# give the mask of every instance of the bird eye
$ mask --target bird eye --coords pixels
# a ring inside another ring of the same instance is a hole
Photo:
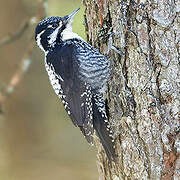
[[[58,23],[55,23],[48,25],[48,28],[56,28],[60,25]]]
[[[54,23],[53,22],[52,27],[56,28],[60,25],[58,23]]]

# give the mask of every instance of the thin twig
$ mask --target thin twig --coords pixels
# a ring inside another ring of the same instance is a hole
[[[13,42],[14,41],[20,38],[29,27],[35,23],[36,23],[37,18],[38,20],[42,20],[45,16],[46,18],[47,12],[47,0],[39,0],[39,5],[38,12],[36,17],[33,17],[29,19],[25,20],[25,22],[23,22],[20,26],[20,27],[17,32],[13,33],[10,34],[1,39],[0,40],[0,49],[3,46]]]
[[[29,46],[26,51],[20,63],[19,62],[19,66],[18,68],[12,77],[3,94],[1,92],[0,95],[0,104],[3,104],[9,95],[13,93],[14,91],[14,90],[19,83],[22,79],[24,75],[27,71],[31,63],[31,55],[33,51],[35,44],[34,46],[34,42],[30,42],[29,45]]]
[[[47,16],[47,0],[39,0],[39,7],[37,15],[38,19],[41,20]]]
[[[10,43],[11,43],[16,40],[20,38],[28,28],[30,24],[29,21],[30,20],[26,20],[20,27],[20,29],[16,32],[12,34],[8,35],[0,40],[0,47],[1,47]]]

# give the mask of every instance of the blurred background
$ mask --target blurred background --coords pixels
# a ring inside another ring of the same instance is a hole
[[[0,180],[85,180],[93,180],[98,179],[96,164],[96,153],[95,147],[90,147],[80,132],[78,128],[74,127],[72,123],[65,112],[63,107],[60,101],[55,94],[49,83],[47,74],[44,67],[44,55],[37,46],[33,51],[31,58],[31,63],[29,68],[18,85],[15,90],[6,100],[2,105],[3,113],[0,113]],[[0,0],[1,4],[0,9],[0,40],[7,35],[17,31],[20,26],[26,19],[35,15],[38,8],[38,0]],[[5,89],[13,75],[16,71],[29,43],[29,39],[34,31],[34,27],[25,32],[19,39],[9,44],[0,47],[0,90]],[[84,38],[85,36],[83,22],[84,7],[82,5],[81,0],[48,0],[48,16],[63,16],[68,14],[80,6],[81,9],[74,20],[74,31]]]

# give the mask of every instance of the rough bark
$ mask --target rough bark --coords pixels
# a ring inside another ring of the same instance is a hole
[[[118,155],[118,164],[109,164],[101,145],[97,142],[98,152],[98,169],[101,180],[136,179],[180,179],[180,159],[179,155],[180,151],[180,76],[179,45],[180,32],[179,19],[179,15],[180,7],[177,0],[173,1],[162,0],[158,1],[134,1],[130,0],[126,1],[114,0],[83,0],[86,8],[85,15],[87,38],[89,42],[103,53],[107,52],[107,46],[109,35],[113,31],[113,45],[125,53],[121,55],[112,50],[110,58],[112,69],[112,75],[109,83],[108,100],[108,105],[110,110],[109,117],[114,130],[114,134],[116,146],[116,151]]]

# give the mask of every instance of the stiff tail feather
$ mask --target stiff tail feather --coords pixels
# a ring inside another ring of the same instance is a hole
[[[98,136],[99,137],[105,151],[107,156],[110,161],[115,161],[117,160],[117,156],[115,152],[114,143],[114,141],[110,127],[108,122],[106,116],[103,117],[101,113],[102,112],[99,112],[98,108],[94,100],[93,103],[93,123],[94,129],[95,129]]]

